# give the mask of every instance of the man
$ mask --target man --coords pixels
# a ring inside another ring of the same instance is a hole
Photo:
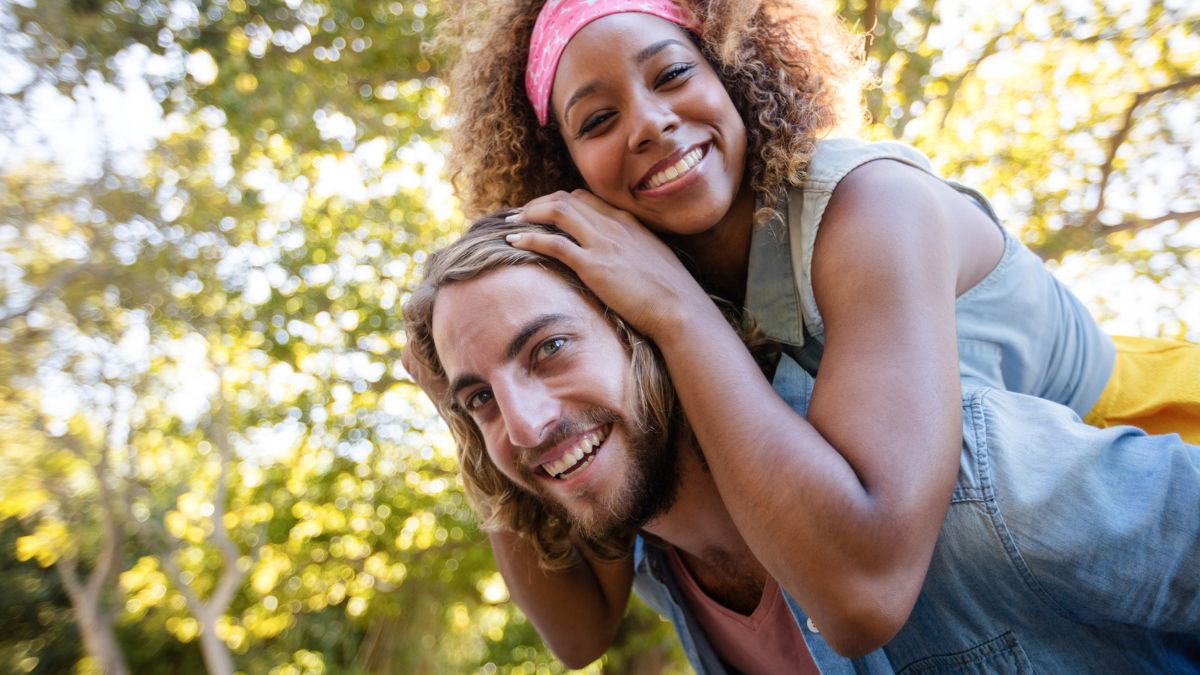
[[[918,597],[896,633],[884,646],[852,659],[837,654],[854,641],[838,626],[825,632],[769,573],[742,537],[728,506],[733,499],[770,509],[771,494],[721,494],[677,407],[663,364],[654,350],[597,302],[568,269],[551,260],[507,246],[505,235],[531,227],[494,219],[481,220],[460,241],[430,258],[426,279],[405,308],[409,364],[439,406],[460,446],[463,475],[512,594],[555,653],[570,666],[583,666],[610,646],[632,588],[672,621],[693,664],[699,672],[886,672],[1179,671],[1200,668],[1200,450],[1172,436],[1151,437],[1129,428],[1101,430],[1082,425],[1069,410],[1044,400],[964,385],[963,440],[958,482]],[[771,381],[782,398],[803,415],[814,380],[789,358],[780,357]],[[887,599],[857,598],[867,607]]]

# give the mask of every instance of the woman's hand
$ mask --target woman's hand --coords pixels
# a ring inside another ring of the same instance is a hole
[[[512,220],[553,225],[572,236],[578,244],[558,235],[530,233],[509,236],[509,243],[515,247],[552,257],[568,265],[603,302],[645,336],[656,341],[676,330],[696,309],[711,306],[711,300],[682,264],[671,249],[629,214],[614,208],[588,191],[580,189],[570,193],[558,192],[530,201]]]

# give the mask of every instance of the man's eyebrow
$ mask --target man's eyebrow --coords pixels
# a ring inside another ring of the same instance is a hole
[[[545,314],[535,318],[526,324],[510,342],[505,352],[505,361],[511,361],[517,357],[523,349],[526,343],[536,334],[542,330],[548,325],[569,319],[565,314]]]
[[[504,357],[505,362],[514,360],[520,353],[531,338],[547,326],[562,321],[570,320],[568,316],[561,314],[543,314],[526,323],[510,342],[505,350]],[[449,393],[452,400],[457,400],[459,392],[468,387],[485,384],[484,379],[475,373],[464,373],[454,378],[450,384]]]
[[[484,384],[484,380],[476,374],[465,374],[457,377],[451,382],[449,389],[450,400],[457,401],[460,390],[473,386]]]

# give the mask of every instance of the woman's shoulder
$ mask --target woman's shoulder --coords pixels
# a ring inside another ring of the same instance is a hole
[[[832,191],[848,174],[867,163],[882,159],[894,160],[927,173],[933,172],[927,157],[914,147],[895,141],[872,142],[850,137],[820,139],[816,143],[816,148],[809,162],[802,188],[807,191]]]

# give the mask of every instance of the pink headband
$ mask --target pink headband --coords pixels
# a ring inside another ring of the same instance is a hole
[[[689,10],[667,0],[548,0],[541,10],[532,33],[525,81],[526,91],[540,125],[544,126],[548,123],[549,100],[558,63],[567,44],[574,35],[586,25],[600,18],[617,13],[634,12],[649,14],[672,22],[694,32],[699,32],[700,24]]]

